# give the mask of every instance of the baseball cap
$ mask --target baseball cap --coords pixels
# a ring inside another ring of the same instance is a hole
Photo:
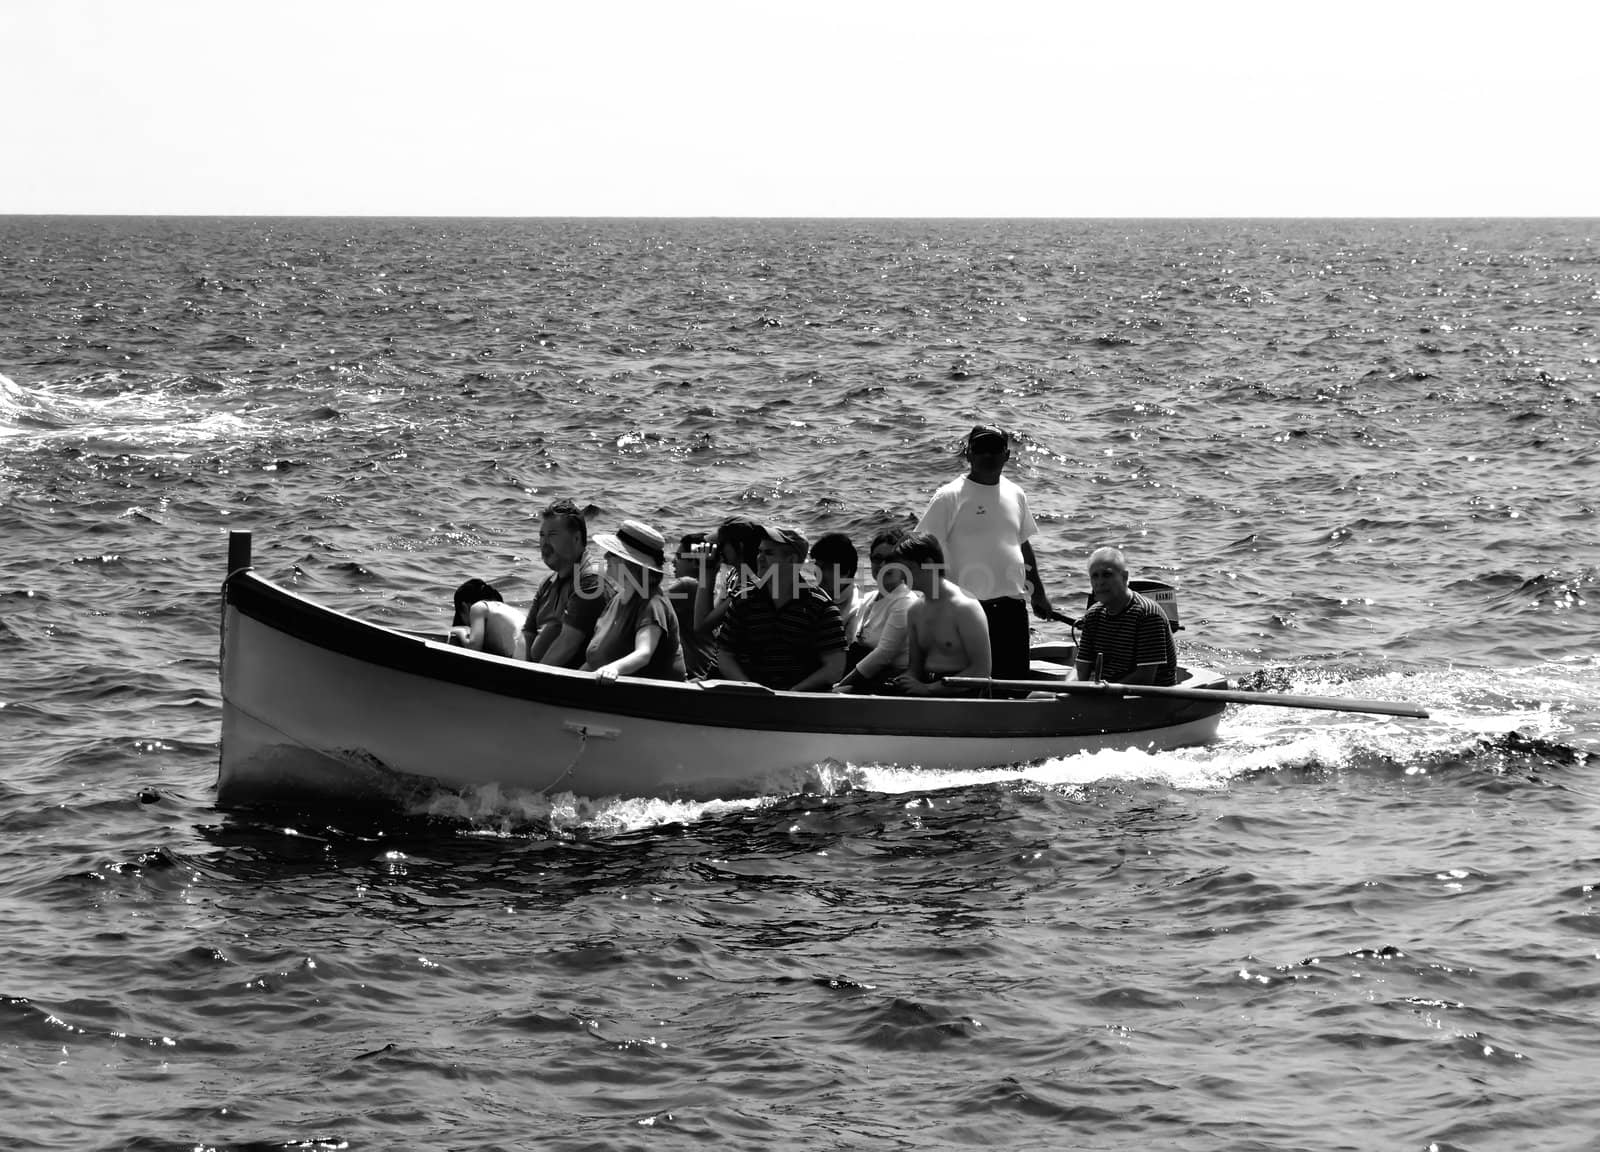
[[[966,446],[970,452],[996,452],[1005,450],[1009,445],[1009,435],[997,425],[989,424],[975,425],[966,437]]]
[[[803,560],[806,556],[808,551],[808,540],[802,533],[792,527],[777,525],[763,525],[764,530],[767,537],[773,541],[785,545],[793,550],[798,558]]]

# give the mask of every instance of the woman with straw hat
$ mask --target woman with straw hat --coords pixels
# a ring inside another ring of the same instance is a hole
[[[677,615],[664,592],[665,539],[658,531],[641,521],[625,520],[615,533],[598,533],[593,540],[606,554],[606,576],[615,593],[595,628],[582,669],[594,672],[599,683],[612,683],[620,675],[679,681],[685,680],[685,669],[680,643],[680,627]]]

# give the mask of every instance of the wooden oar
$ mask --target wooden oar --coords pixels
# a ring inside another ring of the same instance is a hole
[[[1308,709],[1370,713],[1427,719],[1430,713],[1417,706],[1399,702],[1323,697],[1234,690],[1127,684],[1089,681],[1012,680],[975,677],[946,677],[945,683],[966,687],[988,687],[1022,691],[1131,696],[1153,696]]]

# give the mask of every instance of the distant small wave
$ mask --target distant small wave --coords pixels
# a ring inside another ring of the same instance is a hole
[[[0,376],[0,436],[45,445],[66,441],[93,445],[98,449],[144,454],[207,443],[232,443],[270,434],[271,423],[242,417],[211,382],[129,380],[118,390],[106,396],[103,376],[85,377],[73,382],[24,388],[8,377]]]

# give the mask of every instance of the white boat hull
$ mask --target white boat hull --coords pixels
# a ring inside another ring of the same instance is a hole
[[[920,699],[776,693],[752,685],[668,683],[627,678],[602,686],[590,675],[483,655],[368,623],[314,604],[246,570],[238,570],[224,588],[222,671],[223,725],[217,800],[228,807],[421,788],[570,792],[578,795],[705,799],[796,790],[823,764],[893,764],[943,770],[991,767],[1108,748],[1166,749],[1214,740],[1224,704],[1107,695],[1018,700]]]

